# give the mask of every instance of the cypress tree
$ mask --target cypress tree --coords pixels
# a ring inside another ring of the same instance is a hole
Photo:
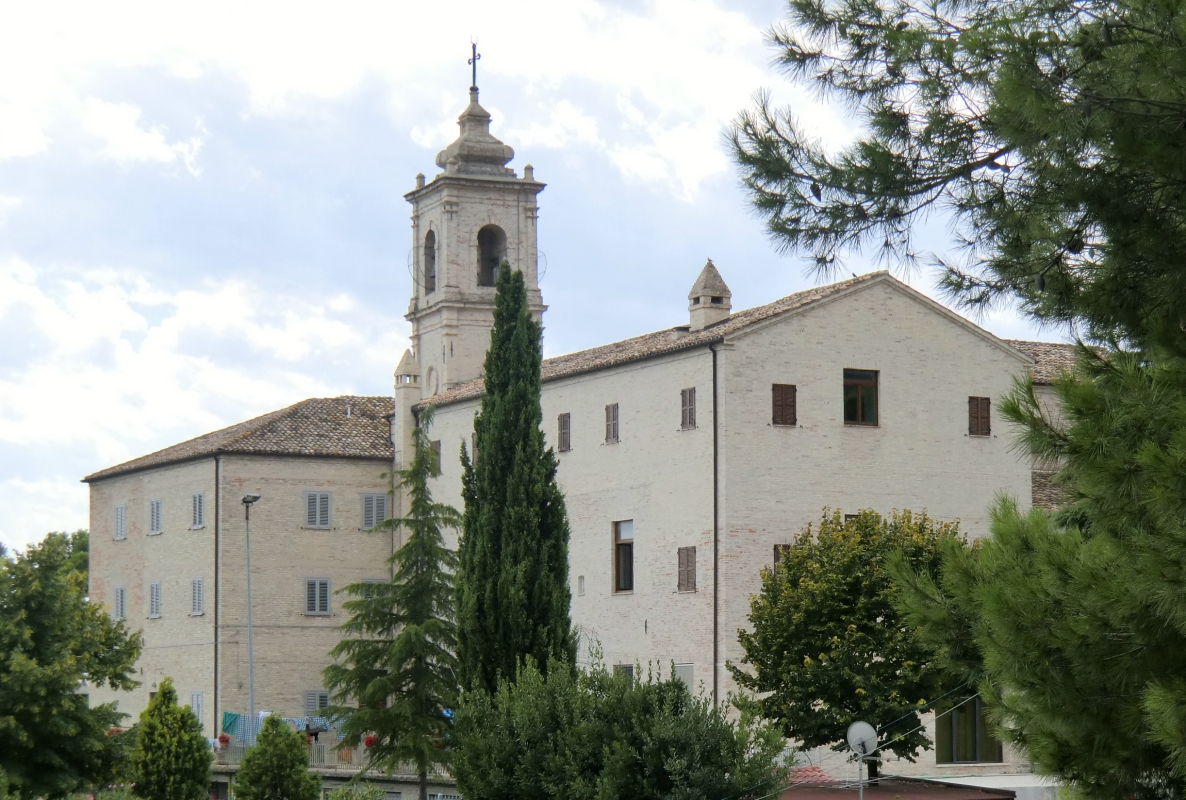
[[[212,752],[202,735],[200,722],[190,708],[179,706],[171,678],[166,677],[140,718],[136,736],[136,744],[131,757],[134,795],[147,800],[201,800],[207,796],[211,778]]]
[[[368,767],[393,771],[405,760],[415,764],[420,783],[419,799],[428,800],[428,770],[431,765],[448,763],[449,751],[441,747],[451,728],[450,712],[457,699],[455,603],[453,578],[457,554],[446,548],[441,529],[459,527],[461,515],[450,505],[433,502],[428,480],[438,474],[436,459],[428,433],[432,418],[432,408],[422,411],[414,437],[414,456],[407,468],[399,472],[400,486],[409,488],[410,506],[407,517],[386,520],[374,530],[406,529],[411,536],[389,560],[398,567],[393,578],[386,585],[352,584],[345,590],[355,598],[344,603],[351,616],[342,631],[364,638],[345,638],[330,653],[341,661],[324,670],[326,685],[335,691],[335,700],[357,702],[357,707],[336,706],[326,711],[344,719],[341,730],[343,741],[352,746],[367,740]]]
[[[567,557],[569,532],[563,496],[556,482],[557,461],[541,430],[541,327],[530,314],[523,274],[505,263],[499,272],[491,345],[485,361],[485,393],[475,422],[476,444],[473,459],[462,445],[464,517],[459,553],[458,598],[458,655],[462,684],[496,692],[499,676],[512,679],[526,655],[542,666],[558,660],[571,665],[575,659],[575,642],[571,628]]]

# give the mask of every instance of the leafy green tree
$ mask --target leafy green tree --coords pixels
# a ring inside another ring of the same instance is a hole
[[[1040,458],[1063,465],[1058,477],[1068,503],[1056,516],[1037,509],[1023,513],[1012,500],[1001,500],[992,513],[992,537],[975,550],[950,545],[939,568],[930,572],[894,564],[902,610],[952,672],[976,684],[1004,737],[1018,745],[1039,770],[1075,785],[1083,796],[1110,800],[1181,797],[1186,791],[1186,595],[1182,590],[1186,554],[1186,359],[1123,352],[1103,354],[1083,349],[1079,376],[1066,376],[1054,385],[1062,406],[1059,425],[1047,420],[1028,382],[1001,409],[1024,428],[1026,446]]]
[[[235,797],[241,800],[316,800],[320,795],[320,778],[308,770],[308,748],[305,735],[290,729],[281,718],[273,714],[265,717],[255,746],[251,747],[244,755],[232,786]]]
[[[766,716],[780,724],[783,734],[809,748],[843,742],[849,723],[860,718],[880,727],[895,724],[883,733],[889,751],[912,760],[920,748],[931,744],[920,724],[919,709],[960,684],[938,665],[915,629],[901,620],[893,603],[894,589],[886,565],[887,556],[900,551],[908,563],[923,570],[937,567],[944,542],[961,541],[955,524],[935,522],[923,514],[896,512],[886,520],[869,510],[845,522],[838,511],[824,515],[817,530],[809,524],[784,551],[776,569],[763,572],[762,591],[751,599],[750,631],[739,630],[739,640],[745,652],[741,665],[728,665],[739,686],[761,695],[760,706]]]
[[[469,800],[516,800],[523,797],[575,800],[741,800],[768,796],[785,773],[778,760],[785,744],[775,727],[758,722],[748,705],[734,723],[707,698],[693,697],[678,679],[658,680],[652,674],[637,682],[624,675],[611,675],[599,664],[588,672],[578,672],[555,662],[544,676],[529,658],[513,682],[504,679],[494,696],[480,690],[465,693],[455,729],[460,743],[453,767],[462,795]]]
[[[973,308],[1003,297],[1018,299],[1024,311],[1047,322],[1080,324],[1092,338],[1148,341],[1168,335],[1180,339],[1186,310],[1186,160],[1181,158],[1186,131],[1186,5],[1158,0],[927,0],[790,0],[788,21],[769,33],[786,73],[857,114],[861,128],[855,142],[838,148],[816,140],[791,112],[773,107],[767,94],[737,119],[731,132],[734,154],[751,197],[778,246],[810,253],[818,273],[837,274],[845,256],[866,248],[899,263],[917,260],[913,231],[929,214],[950,214],[962,256],[939,259],[951,295]]]
[[[89,575],[89,532],[83,528],[68,534],[61,534],[66,537],[70,555],[67,561],[66,569],[80,572],[85,575]]]
[[[375,784],[367,782],[356,783],[352,781],[330,792],[327,800],[384,800],[385,795],[381,787]]]
[[[171,677],[164,677],[155,695],[141,716],[136,730],[135,745],[131,755],[129,769],[135,796],[149,800],[201,800],[207,796],[210,784],[213,753],[202,734],[200,722],[190,708],[179,706]]]
[[[71,567],[72,545],[67,534],[50,533],[44,541],[10,558],[0,557],[0,769],[6,773],[14,796],[57,798],[109,779],[115,768],[115,750],[106,732],[125,717],[110,704],[90,708],[86,693],[79,692],[80,682],[128,691],[138,685],[130,676],[139,652],[139,637],[111,619],[101,605],[87,602],[86,575]]]
[[[576,647],[571,625],[568,580],[568,527],[564,499],[556,481],[557,461],[541,430],[541,328],[529,311],[523,274],[505,263],[499,272],[491,345],[485,361],[485,391],[475,423],[476,451],[472,461],[462,445],[464,516],[459,552],[458,595],[458,655],[463,687],[478,686],[491,693],[497,690],[499,676],[514,676],[521,660],[528,655],[543,666],[554,660],[574,664]]]
[[[326,684],[341,702],[357,701],[357,707],[338,705],[327,711],[342,718],[341,738],[352,747],[368,739],[368,765],[390,771],[406,760],[415,763],[420,780],[420,800],[427,800],[429,766],[447,763],[448,751],[442,747],[451,725],[450,715],[457,698],[455,602],[453,576],[457,561],[456,554],[445,547],[442,529],[460,527],[460,515],[453,507],[432,501],[428,480],[438,474],[435,453],[428,432],[432,422],[432,408],[422,411],[414,437],[414,458],[399,474],[401,487],[407,487],[411,503],[406,517],[387,520],[375,529],[405,529],[410,536],[389,561],[396,566],[394,577],[386,585],[354,584],[344,590],[354,598],[344,604],[352,618],[341,629],[351,637],[342,640],[330,653],[338,662],[325,669]]]

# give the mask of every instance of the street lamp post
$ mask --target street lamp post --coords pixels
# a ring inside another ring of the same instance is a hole
[[[243,496],[242,501],[245,507],[246,543],[246,600],[247,604],[246,613],[248,680],[248,709],[249,713],[248,726],[248,745],[254,745],[256,739],[253,667],[252,616],[251,575],[250,548],[250,512],[252,505],[260,499],[260,495],[255,493],[248,493]]]

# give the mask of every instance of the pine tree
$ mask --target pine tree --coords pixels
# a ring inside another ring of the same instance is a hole
[[[320,778],[308,770],[308,748],[305,735],[290,729],[281,718],[273,714],[264,719],[256,744],[245,753],[232,785],[234,796],[239,800],[317,800],[320,794]]]
[[[476,686],[492,693],[497,690],[499,676],[512,677],[526,655],[542,665],[556,659],[571,665],[576,657],[569,612],[568,551],[569,532],[563,496],[556,482],[557,462],[553,451],[544,444],[540,398],[542,349],[540,325],[531,317],[522,273],[505,264],[499,272],[491,345],[485,361],[485,391],[475,423],[476,451],[472,460],[462,445],[464,517],[459,553],[458,594],[458,655],[463,687]]]
[[[773,107],[767,94],[735,121],[732,147],[747,189],[778,247],[808,254],[817,273],[840,274],[845,256],[865,250],[908,265],[918,260],[914,231],[931,214],[950,214],[961,256],[938,256],[951,296],[974,308],[1001,298],[1017,299],[1025,311],[1046,322],[1078,324],[1091,338],[1146,340],[1151,332],[1167,330],[1180,338],[1186,309],[1186,160],[1181,158],[1186,136],[1186,5],[1158,0],[937,0],[928,3],[905,0],[791,0],[789,19],[771,32],[780,64],[790,76],[857,114],[857,140],[841,147],[819,140],[788,111]]]
[[[450,506],[433,502],[428,480],[438,474],[435,452],[428,434],[432,421],[432,408],[422,410],[414,435],[414,458],[399,474],[400,484],[409,491],[410,507],[406,517],[386,520],[376,530],[405,529],[410,536],[389,561],[397,568],[388,584],[353,584],[344,590],[355,598],[343,604],[352,617],[341,629],[352,638],[343,639],[330,653],[338,662],[325,669],[326,685],[335,691],[337,700],[357,702],[357,707],[338,705],[326,711],[342,718],[341,736],[351,747],[367,740],[368,766],[391,771],[407,760],[415,764],[420,778],[420,800],[427,800],[428,770],[434,764],[446,764],[449,753],[443,746],[450,728],[450,715],[457,698],[455,602],[453,577],[457,555],[445,547],[442,530],[460,527],[460,514]]]
[[[976,685],[1004,737],[1019,747],[1037,770],[1074,785],[1080,796],[1113,800],[1155,800],[1186,795],[1186,593],[1182,592],[1186,554],[1186,359],[1163,353],[1099,353],[1083,349],[1079,375],[1066,375],[1054,385],[1061,404],[1061,423],[1048,421],[1029,381],[1001,409],[1024,429],[1027,447],[1044,462],[1062,464],[1057,480],[1066,494],[1067,507],[1055,515],[1036,509],[1025,512],[1007,498],[992,510],[992,536],[975,549],[949,545],[940,567],[932,572],[894,569],[904,611],[951,671]]]
[[[134,796],[149,800],[201,800],[207,796],[210,784],[213,753],[202,734],[200,722],[190,708],[179,706],[171,678],[165,677],[139,720],[130,765]]]

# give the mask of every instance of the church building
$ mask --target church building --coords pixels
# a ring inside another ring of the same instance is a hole
[[[1050,481],[1011,449],[1012,433],[995,409],[1017,376],[1032,373],[1043,391],[1073,357],[1070,346],[1000,339],[884,272],[874,272],[739,310],[732,308],[727,266],[688,265],[688,316],[654,332],[543,361],[542,396],[546,441],[556,452],[569,515],[572,612],[586,661],[596,644],[606,663],[626,672],[651,664],[719,702],[735,688],[726,665],[743,659],[737,640],[764,570],[823,510],[923,510],[977,538],[988,534],[988,508],[1002,492],[1027,503],[1050,501]],[[392,396],[314,399],[91,474],[91,596],[144,635],[138,690],[129,694],[92,691],[94,702],[118,700],[121,711],[139,715],[159,680],[168,674],[211,732],[223,711],[246,712],[246,493],[258,493],[250,516],[255,705],[291,717],[311,716],[329,701],[319,678],[345,617],[334,591],[351,582],[389,578],[385,558],[401,544],[400,534],[366,532],[376,521],[400,515],[405,502],[382,475],[408,458],[419,411],[433,405],[442,471],[432,487],[435,499],[462,507],[459,447],[471,445],[500,265],[523,271],[533,314],[546,312],[537,276],[537,202],[544,187],[527,164],[520,175],[508,165],[515,153],[489,131],[491,120],[472,87],[457,139],[437,155],[435,176],[418,175],[406,197],[412,208],[411,347],[398,362]],[[940,743],[913,771],[1026,771],[1026,766],[985,736],[976,706],[934,729]]]

